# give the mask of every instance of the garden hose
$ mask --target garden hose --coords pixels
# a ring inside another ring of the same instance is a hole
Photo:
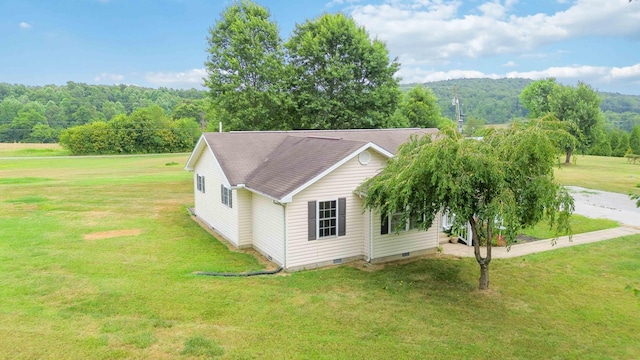
[[[229,273],[207,272],[203,272],[199,271],[194,274],[196,275],[208,276],[229,277],[245,277],[263,275],[270,275],[277,274],[284,269],[280,266],[278,269],[272,270],[264,270],[252,272],[238,273]]]

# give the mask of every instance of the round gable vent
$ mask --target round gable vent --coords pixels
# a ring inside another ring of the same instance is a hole
[[[371,154],[369,151],[365,150],[366,151],[361,152],[358,157],[359,161],[362,165],[366,165],[370,162],[371,158]]]

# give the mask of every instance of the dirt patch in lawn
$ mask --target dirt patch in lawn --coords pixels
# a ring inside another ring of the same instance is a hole
[[[84,240],[97,240],[106,239],[125,236],[137,236],[141,234],[143,230],[137,229],[127,229],[125,230],[116,230],[100,232],[89,233],[84,235]]]

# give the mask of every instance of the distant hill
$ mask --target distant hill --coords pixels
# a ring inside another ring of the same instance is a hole
[[[519,96],[521,92],[532,80],[519,78],[509,79],[458,79],[424,83],[423,86],[431,88],[437,97],[444,116],[454,119],[455,110],[451,102],[454,95],[454,86],[462,103],[463,113],[468,117],[475,117],[484,119],[487,124],[498,124],[510,122],[514,119],[526,117],[528,112],[520,105]],[[630,125],[636,120],[640,120],[640,95],[626,95],[617,93],[599,92],[603,100],[601,107],[608,121],[613,124],[626,130],[630,130]],[[415,84],[402,84],[401,89],[405,91],[417,85]]]

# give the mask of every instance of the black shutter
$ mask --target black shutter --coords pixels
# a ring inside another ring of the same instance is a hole
[[[346,235],[346,198],[339,198],[338,201],[338,236],[342,236]]]
[[[316,201],[309,201],[308,204],[308,240],[316,240]]]
[[[224,203],[224,185],[221,184],[221,202]]]
[[[199,177],[201,178],[201,190],[204,194],[205,192],[205,177],[203,176]]]
[[[381,234],[389,234],[389,225],[388,216],[382,215],[381,218]]]
[[[197,190],[200,191],[201,189],[200,177],[197,173],[196,176],[197,182],[196,180],[197,186]]]
[[[228,205],[231,209],[232,207],[232,190],[230,187],[228,190]]]

